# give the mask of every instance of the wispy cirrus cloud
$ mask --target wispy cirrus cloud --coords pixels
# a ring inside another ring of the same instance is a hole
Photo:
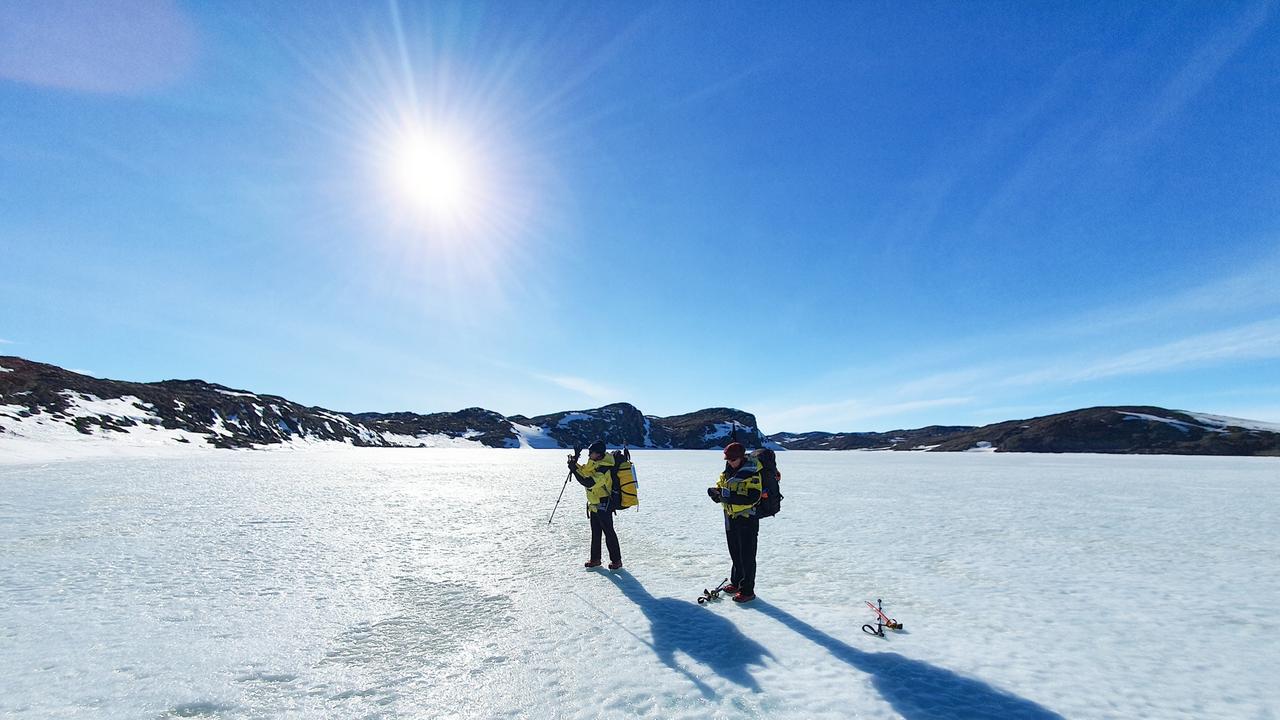
[[[1280,321],[1270,309],[1280,307],[1280,254],[1249,262],[1245,269],[1137,302],[1090,309],[1048,325],[994,330],[987,335],[883,361],[884,370],[835,373],[822,382],[822,392],[850,400],[790,405],[780,402],[757,404],[757,413],[765,427],[792,430],[868,430],[868,420],[880,420],[874,428],[993,421],[992,411],[978,407],[1016,408],[1015,416],[1069,410],[1070,398],[1089,398],[1087,402],[1133,403],[1134,398],[1094,392],[1098,382],[1119,378],[1137,378],[1190,371],[1215,372],[1239,363],[1280,360]],[[919,412],[951,408],[947,413]]]
[[[893,402],[878,402],[873,396],[830,403],[804,405],[773,411],[757,412],[758,423],[774,432],[773,428],[791,428],[807,431],[819,426],[834,430],[847,428],[864,421],[932,408],[968,405],[975,400],[971,397],[946,397]]]
[[[539,379],[601,402],[617,402],[624,399],[624,392],[617,388],[590,380],[578,377],[559,375],[534,375]]]
[[[1083,313],[1055,326],[1053,330],[1075,335],[1108,332],[1121,327],[1170,321],[1184,321],[1190,317],[1213,317],[1280,307],[1280,284],[1276,280],[1280,275],[1280,251],[1247,262],[1247,267],[1231,274],[1208,280],[1200,284],[1174,289],[1166,295],[1150,298],[1123,308],[1109,307]]]
[[[181,78],[193,64],[198,47],[195,25],[173,0],[112,0],[90,3],[67,0],[14,0],[0,4],[0,78],[39,86],[96,93],[134,95],[166,86]]]
[[[1280,320],[1272,319],[1238,325],[1227,329],[1184,336],[1176,339],[1118,349],[1101,348],[1085,352],[1054,352],[1050,349],[1038,356],[974,364],[906,380],[885,389],[902,397],[925,393],[962,393],[966,395],[985,395],[1008,391],[1010,387],[1033,386],[1043,388],[1069,385],[1125,376],[1138,376],[1189,369],[1211,367],[1235,362],[1280,359]]]
[[[1075,383],[1121,376],[1150,374],[1187,368],[1208,366],[1230,362],[1280,358],[1280,320],[1266,320],[1219,331],[1199,334],[1169,342],[1091,358],[1073,358],[1069,361],[1055,362],[1042,367],[1009,376],[1001,384],[1020,385],[1038,385],[1048,383]]]
[[[1270,16],[1274,2],[1269,0],[1246,7],[1230,24],[1177,57],[1167,78],[1155,88],[1125,86],[1125,79],[1132,71],[1132,59],[1125,57],[1111,59],[1083,54],[1069,62],[1067,74],[1074,74],[1076,83],[1064,84],[1062,92],[1080,94],[1085,87],[1093,89],[1110,86],[1127,88],[1120,92],[1106,93],[1093,103],[1074,103],[1079,110],[1063,110],[1060,117],[1041,134],[992,193],[973,219],[973,231],[981,236],[1004,224],[1007,217],[1035,204],[1048,190],[1072,181],[1078,175],[1099,174],[1099,168],[1112,168],[1135,157],[1166,127],[1193,105],[1197,97],[1215,81],[1229,63],[1263,27]],[[1158,24],[1136,48],[1146,44],[1152,51],[1169,43]]]
[[[1228,26],[1198,46],[1187,60],[1142,110],[1141,114],[1129,131],[1116,138],[1109,149],[1113,152],[1139,146],[1145,143],[1164,125],[1181,113],[1205,87],[1209,85],[1233,56],[1248,42],[1267,21],[1274,3],[1270,0],[1247,8]]]

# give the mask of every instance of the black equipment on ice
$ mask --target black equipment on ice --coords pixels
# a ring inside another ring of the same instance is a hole
[[[877,598],[877,604],[873,605],[868,601],[866,601],[867,606],[877,615],[876,624],[874,628],[869,624],[864,624],[861,629],[866,633],[880,637],[885,637],[884,630],[886,627],[892,630],[899,630],[903,629],[903,624],[894,619],[887,616],[883,611],[880,598]]]
[[[729,583],[729,578],[725,578],[714,590],[709,590],[704,588],[702,595],[697,598],[697,603],[701,605],[713,600],[718,600],[721,593],[724,592]]]
[[[573,472],[571,469],[567,475],[561,491],[558,497],[552,512],[547,523],[550,525],[560,502],[568,482],[573,477]],[[576,463],[582,451],[581,447],[575,446],[574,449],[573,460]]]

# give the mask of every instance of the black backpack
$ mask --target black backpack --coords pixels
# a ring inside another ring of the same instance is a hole
[[[768,449],[761,449],[752,454],[761,467],[762,487],[761,497],[756,507],[756,514],[757,518],[771,517],[780,512],[783,496],[779,485],[780,474],[778,470],[775,451]]]

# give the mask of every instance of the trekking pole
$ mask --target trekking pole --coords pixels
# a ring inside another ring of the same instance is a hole
[[[573,477],[573,472],[571,469],[567,475],[564,483],[548,521],[548,525],[550,525],[554,517],[554,515],[562,498],[568,482]],[[574,460],[576,464],[581,452],[580,447],[574,446]]]

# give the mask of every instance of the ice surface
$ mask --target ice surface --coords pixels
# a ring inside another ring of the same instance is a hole
[[[551,527],[545,521],[564,480],[564,451],[349,449],[282,453],[211,451],[182,457],[0,465],[0,718],[530,717],[773,718],[1266,718],[1280,708],[1280,559],[1280,459],[1149,456],[787,452],[781,459],[786,497],[780,516],[762,521],[758,602],[698,607],[693,598],[728,574],[720,511],[703,493],[724,465],[717,451],[632,451],[644,478],[644,505],[616,519],[627,570],[616,574],[585,570],[587,530],[581,489],[572,482]],[[907,629],[882,640],[859,632],[876,597]]]

